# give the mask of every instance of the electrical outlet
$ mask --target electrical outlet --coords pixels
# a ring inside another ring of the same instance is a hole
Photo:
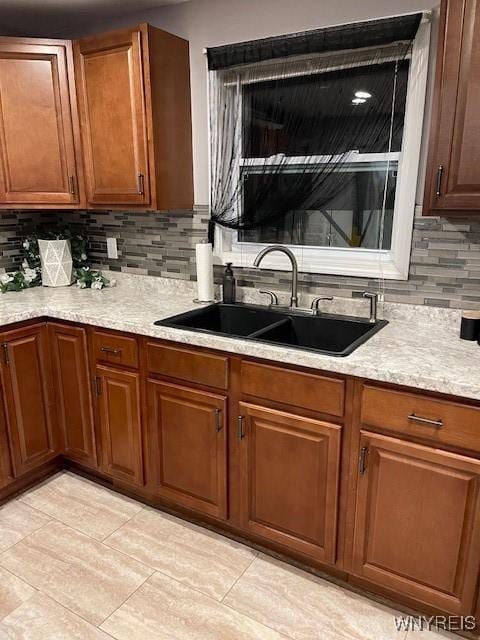
[[[114,259],[118,259],[118,254],[117,239],[114,237],[107,237],[107,254],[108,258]]]

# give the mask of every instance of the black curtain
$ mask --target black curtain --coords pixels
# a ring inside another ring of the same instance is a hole
[[[310,218],[305,212],[318,211],[320,215],[327,215],[328,204],[341,198],[359,178],[357,159],[363,154],[390,154],[401,150],[410,51],[422,15],[416,15],[344,26],[209,50],[211,115],[212,203],[210,235],[212,241],[214,224],[242,231],[246,240],[250,229],[264,230],[291,224],[293,235]],[[384,166],[385,188],[378,191],[382,200],[377,206],[384,209],[391,197],[389,186],[390,167],[388,161]]]

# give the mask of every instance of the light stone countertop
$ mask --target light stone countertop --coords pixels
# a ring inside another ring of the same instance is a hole
[[[458,339],[460,311],[386,303],[379,303],[379,317],[389,320],[389,324],[347,357],[332,357],[297,349],[202,333],[156,326],[153,322],[198,307],[191,301],[195,294],[195,284],[179,280],[122,275],[117,286],[100,291],[80,290],[76,287],[49,289],[40,287],[20,292],[0,295],[0,326],[44,316],[118,330],[210,348],[232,353],[308,367],[313,369],[346,374],[480,400],[480,345]],[[364,316],[368,309],[364,300],[339,299],[322,310]],[[247,301],[258,301],[257,293],[243,289],[242,298]],[[307,305],[308,301],[306,296],[301,303]]]

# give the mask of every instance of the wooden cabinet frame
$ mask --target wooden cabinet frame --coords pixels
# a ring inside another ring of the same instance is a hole
[[[440,18],[433,107],[429,141],[429,151],[423,211],[424,216],[458,216],[478,215],[480,208],[480,175],[477,170],[480,159],[480,129],[478,125],[478,92],[480,53],[479,39],[480,31],[480,3],[476,0],[442,0]]]
[[[74,74],[72,42],[65,40],[53,40],[30,38],[18,38],[0,37],[0,59],[33,61],[50,63],[52,72],[53,106],[55,111],[58,140],[58,149],[45,150],[45,154],[55,156],[57,150],[62,185],[56,190],[47,188],[47,184],[43,185],[44,189],[36,191],[31,188],[22,188],[21,179],[18,175],[16,187],[15,178],[10,175],[9,148],[6,137],[7,131],[6,114],[0,114],[0,209],[85,208],[83,184],[84,180],[81,153],[80,132]],[[17,105],[27,110],[18,114],[19,120],[28,117],[28,105]],[[34,144],[42,145],[42,139],[39,131]],[[9,141],[14,145],[20,145],[18,137]],[[19,126],[14,121],[11,126]]]

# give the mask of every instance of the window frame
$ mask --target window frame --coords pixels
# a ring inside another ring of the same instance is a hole
[[[372,278],[404,280],[408,278],[417,186],[426,92],[430,43],[430,14],[425,12],[414,41],[410,58],[402,146],[402,151],[382,154],[358,154],[354,152],[344,161],[349,162],[362,161],[368,156],[370,161],[398,158],[397,179],[391,245],[390,250],[363,249],[347,247],[320,247],[300,245],[287,245],[297,258],[300,272]],[[215,226],[215,255],[222,263],[231,262],[237,266],[252,267],[256,256],[268,243],[241,242],[238,238],[238,231]],[[267,256],[262,264],[264,268],[281,271],[291,269],[288,262],[282,255],[273,253]],[[244,157],[236,170],[240,171],[242,166],[254,165],[255,159]],[[301,164],[302,157],[291,157],[284,161],[288,165]]]

